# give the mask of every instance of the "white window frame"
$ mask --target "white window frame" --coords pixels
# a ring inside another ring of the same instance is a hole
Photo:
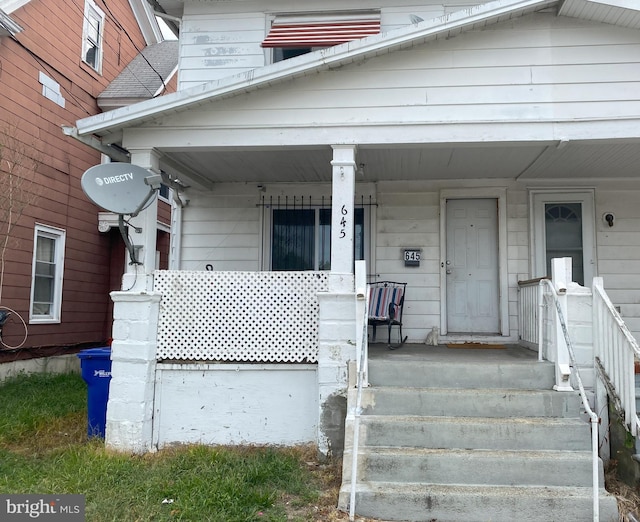
[[[542,190],[531,190],[529,194],[530,200],[531,224],[531,256],[532,278],[546,276],[547,269],[546,258],[545,211],[545,204],[562,203],[580,203],[582,208],[583,261],[584,280],[585,286],[591,287],[593,277],[597,276],[597,265],[595,227],[595,198],[593,189],[560,189]]]
[[[100,74],[102,73],[103,43],[103,35],[105,19],[105,13],[91,0],[85,0],[83,34],[81,60]],[[99,21],[98,41],[96,42],[91,38],[90,25],[92,20]],[[85,59],[90,48],[95,46],[96,52],[95,65]]]
[[[38,324],[61,323],[62,289],[63,283],[66,231],[58,228],[40,224],[36,224],[34,228],[33,256],[32,261],[31,291],[30,296],[30,313],[29,324]],[[38,314],[34,313],[34,305],[36,274],[36,261],[38,240],[40,237],[55,240],[55,264],[53,298],[51,309],[49,314]]]

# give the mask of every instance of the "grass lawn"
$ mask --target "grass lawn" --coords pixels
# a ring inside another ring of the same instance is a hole
[[[323,464],[317,463],[315,448],[234,447],[180,446],[145,455],[129,455],[106,450],[102,440],[86,438],[86,386],[80,375],[36,376],[13,378],[0,385],[0,493],[84,494],[87,522],[168,521],[222,522],[247,521],[341,521],[349,518],[335,509],[340,481],[340,466],[338,462]]]

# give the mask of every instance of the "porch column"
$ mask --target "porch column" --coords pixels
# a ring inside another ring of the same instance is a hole
[[[111,352],[112,370],[107,411],[105,438],[106,446],[112,449],[135,453],[143,453],[153,449],[153,436],[152,429],[157,342],[157,333],[160,299],[161,295],[153,292],[153,273],[155,266],[157,219],[157,198],[154,198],[147,208],[131,219],[128,229],[130,240],[135,247],[138,264],[131,264],[128,259],[122,281],[122,291],[110,293],[114,304],[114,315]],[[132,163],[159,173],[157,154],[152,150],[132,152]]]
[[[560,321],[557,318],[555,331],[556,357],[555,363],[556,373],[556,383],[553,388],[557,391],[573,391],[570,381],[571,369],[570,371],[571,364],[570,357],[567,345]],[[569,319],[567,312],[567,289],[572,280],[572,273],[571,258],[554,258],[552,261],[552,282],[557,293],[559,305],[565,320],[565,324],[568,330]]]
[[[153,273],[155,269],[158,203],[155,196],[147,207],[134,217],[130,218],[131,225],[128,229],[130,239],[136,251],[137,260],[140,264],[133,264],[127,259],[125,272],[123,279],[122,290],[129,291],[149,291],[153,289]],[[159,162],[159,155],[155,150],[150,150],[131,151],[131,163],[140,166],[153,172],[160,173]]]
[[[144,453],[153,450],[153,437],[152,428],[156,363],[157,334],[160,300],[160,294],[140,292],[112,292],[111,297],[114,303],[113,341],[111,349],[112,371],[106,417],[105,442],[107,447],[116,450],[134,453]]]
[[[332,175],[332,215],[331,238],[331,272],[338,274],[353,274],[354,264],[354,212],[356,152],[356,146],[333,146]]]
[[[356,335],[353,243],[354,244],[355,146],[333,146],[332,179],[331,271],[329,277],[329,291],[319,294],[318,298],[320,307],[319,330],[318,378],[319,392],[318,447],[320,453],[325,456],[339,456],[343,454],[348,383],[348,361],[356,359]]]

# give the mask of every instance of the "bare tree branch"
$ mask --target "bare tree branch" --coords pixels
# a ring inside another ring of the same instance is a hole
[[[40,162],[36,147],[19,139],[19,128],[17,124],[6,124],[0,128],[0,301],[1,303],[4,278],[6,254],[8,249],[18,247],[19,239],[12,236],[13,231],[26,208],[36,204],[40,194],[40,187],[36,182],[35,178]]]

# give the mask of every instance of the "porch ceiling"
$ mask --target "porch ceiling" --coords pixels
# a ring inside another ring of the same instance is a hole
[[[357,163],[363,166],[363,173],[358,176],[359,181],[468,179],[567,179],[638,178],[640,171],[640,143],[628,141],[553,142],[530,144],[494,144],[450,146],[418,145],[391,147],[361,146],[357,148]],[[237,181],[263,183],[286,182],[329,182],[331,178],[332,149],[327,147],[282,149],[200,150],[196,152],[164,151],[175,163],[186,167],[208,181],[216,183]]]

